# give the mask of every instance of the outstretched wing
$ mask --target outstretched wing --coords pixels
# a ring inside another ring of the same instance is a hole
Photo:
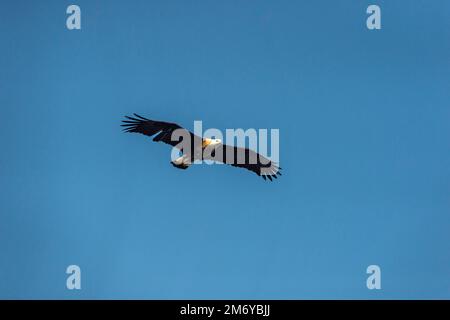
[[[163,142],[172,146],[177,146],[181,142],[182,138],[172,140],[172,135],[175,130],[180,130],[178,136],[190,136],[192,142],[194,139],[195,135],[189,131],[183,128],[177,124],[173,123],[158,121],[151,120],[138,115],[134,113],[134,117],[124,116],[129,120],[122,120],[125,133],[126,132],[133,132],[143,134],[150,137],[153,137],[153,141],[159,141]]]
[[[204,157],[211,160],[215,160],[235,167],[244,168],[253,172],[265,179],[266,181],[267,177],[270,181],[277,178],[277,175],[281,176],[280,168],[277,163],[276,163],[256,152],[247,148],[225,145],[222,144],[217,146],[211,156]]]

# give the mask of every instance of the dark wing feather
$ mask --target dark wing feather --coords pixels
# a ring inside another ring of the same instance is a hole
[[[124,129],[125,132],[140,133],[150,137],[153,137],[153,141],[159,141],[163,142],[172,146],[176,146],[182,139],[182,138],[173,142],[172,138],[172,133],[177,129],[185,131],[186,135],[189,134],[193,142],[194,134],[178,125],[178,124],[160,121],[156,121],[145,118],[134,113],[134,117],[124,116],[129,120],[122,120]]]
[[[260,176],[266,180],[267,178],[272,182],[272,178],[276,179],[277,175],[281,176],[280,167],[273,161],[250,149],[226,145],[221,144],[215,148],[215,152],[214,157],[208,158],[211,160],[216,160],[235,167],[244,168],[253,172]]]

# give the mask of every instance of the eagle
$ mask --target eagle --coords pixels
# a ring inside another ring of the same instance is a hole
[[[126,120],[122,120],[123,131],[131,133],[139,133],[153,138],[152,140],[156,142],[163,142],[177,149],[180,155],[179,157],[171,161],[171,164],[178,169],[187,169],[197,160],[210,160],[215,161],[235,167],[247,169],[266,180],[272,181],[282,175],[280,171],[282,169],[275,162],[248,148],[227,145],[222,143],[221,139],[203,138],[195,134],[175,123],[151,120],[134,113],[134,116],[125,116]]]

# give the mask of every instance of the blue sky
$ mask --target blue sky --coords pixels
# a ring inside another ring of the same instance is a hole
[[[80,1],[83,29],[69,32],[65,27],[67,1],[2,1],[0,7],[0,103],[3,119],[0,129],[0,298],[62,298],[217,299],[402,298],[450,298],[450,117],[450,2],[443,0],[417,1]],[[123,116],[135,112],[154,119],[173,121],[192,129],[194,120],[202,120],[204,128],[278,128],[280,132],[280,160],[284,176],[270,184],[245,171],[223,166],[197,166],[181,171],[170,166],[170,148],[140,135],[122,134],[119,125]],[[382,30],[370,32],[365,25],[367,5],[379,4],[382,11]],[[67,291],[65,268],[72,263],[82,267],[82,290]],[[382,290],[366,289],[366,268],[375,263],[382,269]]]

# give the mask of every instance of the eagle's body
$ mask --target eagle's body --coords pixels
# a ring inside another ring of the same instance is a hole
[[[182,169],[186,169],[196,160],[203,160],[203,155],[206,148],[206,147],[215,145],[216,144],[220,143],[220,141],[215,139],[203,138],[201,142],[201,146],[199,143],[198,145],[194,146],[194,150],[192,154],[192,156],[188,153],[183,154],[182,156],[176,159],[171,162],[175,167]]]
[[[197,160],[212,160],[233,166],[247,169],[266,179],[277,178],[280,173],[281,168],[271,160],[247,148],[243,148],[232,146],[222,144],[221,139],[202,138],[174,123],[150,120],[135,114],[135,117],[125,117],[129,120],[123,120],[124,131],[140,133],[148,136],[153,137],[153,141],[161,141],[178,149],[183,154],[171,162],[174,167],[181,169],[186,169]],[[185,139],[189,139],[190,143],[186,143]]]

